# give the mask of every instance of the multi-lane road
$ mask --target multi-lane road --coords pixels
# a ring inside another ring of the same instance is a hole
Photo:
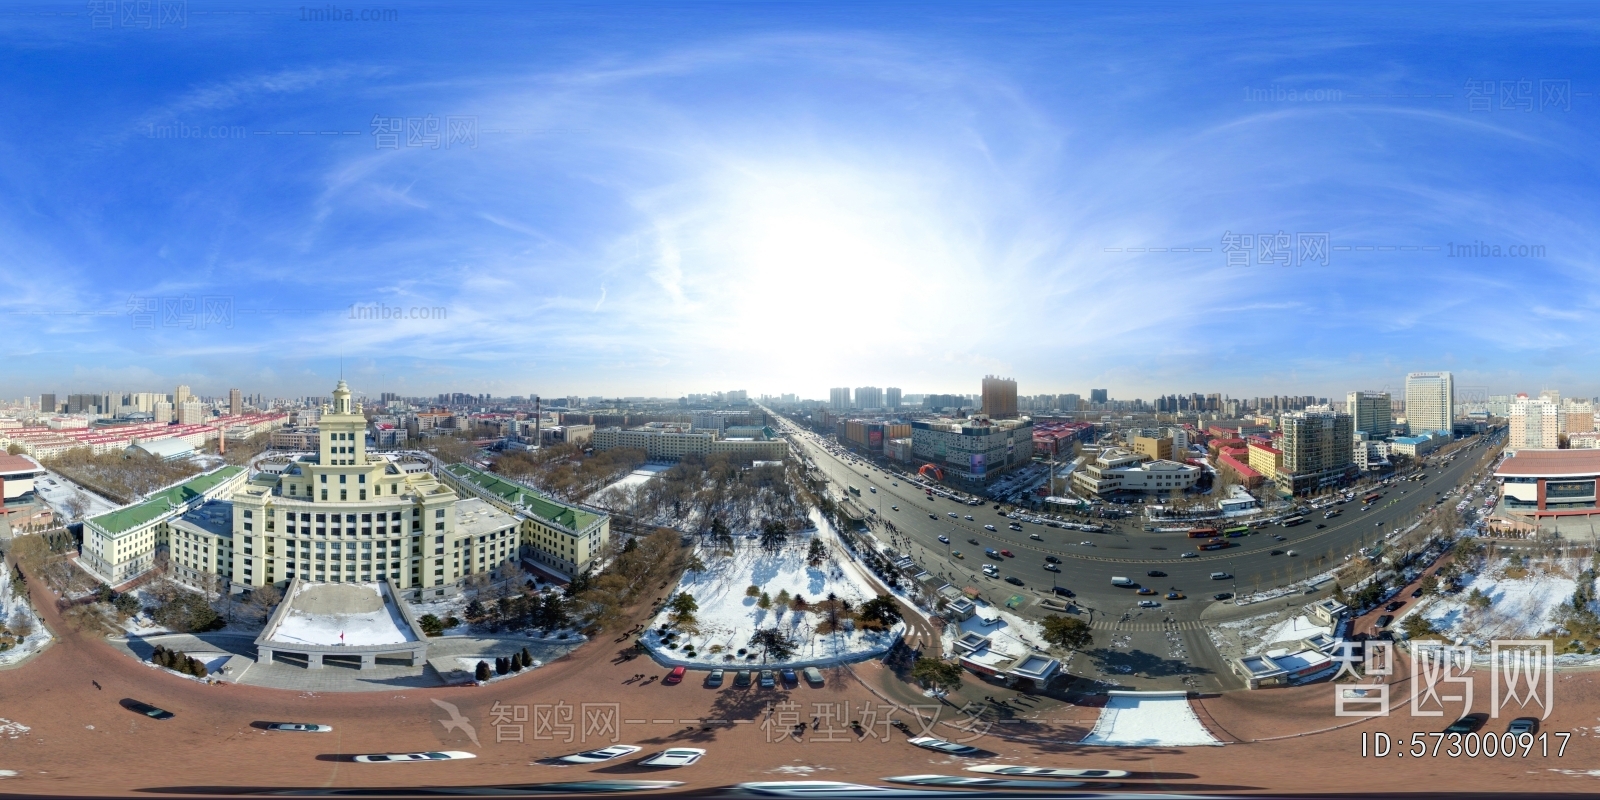
[[[1136,606],[1139,600],[1152,599],[1163,604],[1163,613],[1177,620],[1197,619],[1217,592],[1249,592],[1289,583],[1324,572],[1353,552],[1416,519],[1420,511],[1468,477],[1484,452],[1483,448],[1460,449],[1461,456],[1446,464],[1428,466],[1424,481],[1400,481],[1360,492],[1379,491],[1384,495],[1364,512],[1359,498],[1339,506],[1340,516],[1324,520],[1324,508],[1305,513],[1307,523],[1289,528],[1272,524],[1230,541],[1233,546],[1184,558],[1198,544],[1180,532],[1160,533],[1143,530],[1148,523],[1137,517],[1112,523],[1108,532],[1090,533],[1021,522],[1021,532],[1008,528],[1012,522],[989,502],[976,506],[937,497],[929,501],[922,488],[852,455],[836,455],[829,443],[784,421],[792,437],[841,493],[850,485],[862,491],[858,503],[877,510],[876,516],[893,524],[903,552],[908,552],[926,569],[1001,598],[1011,594],[1050,593],[1053,585],[1068,587],[1104,611]],[[1126,577],[1160,592],[1153,599],[1111,586],[1112,577]],[[985,549],[1008,550],[1015,556],[997,561],[985,556]],[[1046,571],[1047,556],[1058,558],[1060,573]],[[1163,597],[1170,589],[1184,592],[1186,599],[1169,601]],[[984,563],[999,567],[996,578],[981,573]],[[1025,583],[1022,588],[1004,581],[1012,575]],[[1215,571],[1231,574],[1229,579],[1213,580]]]

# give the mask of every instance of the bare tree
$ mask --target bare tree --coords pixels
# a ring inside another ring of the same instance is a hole
[[[270,616],[274,609],[282,599],[282,594],[276,587],[269,584],[258,588],[252,591],[250,601],[252,613],[264,621]]]
[[[70,519],[75,521],[81,519],[91,506],[90,498],[80,489],[75,489],[71,496],[63,504],[64,509],[68,514]]]

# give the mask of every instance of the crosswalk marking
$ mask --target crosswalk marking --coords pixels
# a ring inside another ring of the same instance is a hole
[[[1200,621],[1194,620],[1168,623],[1164,622],[1132,622],[1110,621],[1097,621],[1092,624],[1091,628],[1095,630],[1130,632],[1146,632],[1176,630],[1201,630],[1206,626]]]

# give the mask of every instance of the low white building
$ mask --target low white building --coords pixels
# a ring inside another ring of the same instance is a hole
[[[1101,497],[1113,496],[1123,492],[1150,495],[1165,495],[1175,491],[1183,491],[1193,487],[1203,471],[1198,466],[1167,460],[1151,460],[1147,456],[1120,448],[1108,448],[1072,475],[1072,484],[1079,492]]]

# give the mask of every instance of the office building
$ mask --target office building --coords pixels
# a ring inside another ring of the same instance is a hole
[[[1353,449],[1354,438],[1353,418],[1348,414],[1326,411],[1289,412],[1280,419],[1282,462],[1277,478],[1279,485],[1295,494],[1305,494],[1354,479],[1356,472]]]
[[[598,452],[618,447],[632,448],[644,451],[650,460],[676,461],[688,456],[707,456],[715,454],[729,454],[740,459],[782,461],[788,454],[788,442],[764,434],[760,436],[721,438],[711,432],[694,432],[688,425],[654,423],[645,426],[629,429],[617,427],[600,428],[593,430],[591,442]]]
[[[1406,417],[1409,433],[1413,436],[1433,431],[1443,431],[1448,436],[1453,428],[1454,390],[1453,374],[1449,372],[1416,372],[1407,375],[1405,389]]]
[[[1596,514],[1596,482],[1600,477],[1600,451],[1589,449],[1548,450],[1532,448],[1518,452],[1501,463],[1494,475],[1502,481],[1500,509],[1512,515],[1533,519],[1566,516],[1588,516]]]
[[[851,391],[848,387],[830,388],[830,399],[829,408],[835,411],[842,412],[851,409]]]
[[[55,393],[41,393],[39,407],[40,411],[46,414],[56,413],[60,409]]]
[[[1347,397],[1346,412],[1352,417],[1355,430],[1364,432],[1372,439],[1385,439],[1392,435],[1391,397],[1387,392],[1369,391],[1349,392]]]
[[[993,419],[1014,419],[1018,416],[1017,395],[1017,384],[1015,380],[986,375],[982,382],[982,398],[981,411]]]
[[[229,414],[232,416],[240,416],[243,412],[243,404],[241,391],[237,388],[229,389]]]
[[[902,390],[897,387],[888,387],[885,391],[885,407],[889,409],[899,409],[902,404]]]
[[[1108,401],[1108,390],[1104,389],[1091,389],[1090,402],[1094,404],[1106,404]]]

